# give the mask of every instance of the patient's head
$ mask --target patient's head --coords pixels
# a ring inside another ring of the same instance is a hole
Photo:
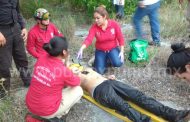
[[[185,45],[182,43],[174,43],[176,44],[172,44],[171,47],[173,51],[171,55],[169,57],[167,63],[167,73],[178,76],[179,77],[187,80],[190,81],[190,48],[185,48]]]

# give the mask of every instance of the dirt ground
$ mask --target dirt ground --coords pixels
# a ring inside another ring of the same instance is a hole
[[[185,81],[176,78],[167,74],[166,74],[165,70],[167,58],[171,51],[169,45],[171,41],[165,40],[161,47],[148,47],[149,50],[153,50],[156,48],[154,55],[151,57],[150,62],[145,65],[140,67],[136,66],[124,65],[120,68],[109,68],[107,74],[114,74],[118,80],[134,87],[138,89],[146,94],[171,107],[178,109],[190,109],[190,85]],[[108,122],[106,121],[113,122],[122,122],[122,121],[105,112],[89,102],[82,98],[70,111],[66,119],[69,122]],[[16,90],[13,95],[16,101],[18,100],[24,106],[24,97],[26,93],[27,89],[21,88],[23,89]],[[77,32],[75,33],[78,41],[80,41],[76,43],[82,44],[81,43],[87,33],[87,29],[82,30],[79,28]],[[84,62],[81,62],[85,65],[87,65],[86,62],[93,54],[84,56]],[[73,51],[71,51],[71,54],[75,55],[78,48],[73,47]],[[132,27],[129,25],[125,25],[125,27]],[[71,46],[75,46],[72,43]],[[26,108],[23,109],[26,111]],[[20,120],[23,121],[23,119]]]

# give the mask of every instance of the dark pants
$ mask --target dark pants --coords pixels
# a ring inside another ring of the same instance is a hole
[[[184,117],[187,113],[188,112],[178,111],[176,110],[163,105],[161,103],[150,97],[148,97],[144,94],[136,89],[133,88],[125,84],[118,81],[111,80],[107,80],[95,88],[95,90],[93,96],[96,101],[105,106],[116,110],[125,116],[126,116],[131,120],[135,122],[150,122],[150,118],[145,115],[143,115],[131,107],[126,101],[127,100],[131,101],[136,104],[145,109],[157,115],[158,116],[160,116],[172,122],[175,122],[177,117]]]
[[[124,16],[124,5],[115,5],[116,13],[116,18],[118,19],[122,19]]]
[[[6,45],[5,45],[2,47],[0,47],[0,78],[6,78],[6,80],[4,83],[5,88],[8,90],[10,89],[10,76],[11,78],[10,70],[12,63],[12,57],[13,57],[16,67],[20,73],[20,76],[25,86],[28,86],[30,83],[30,74],[28,68],[28,63],[26,54],[25,49],[24,42],[21,36],[21,30],[19,24],[15,24],[13,25],[0,25],[0,32],[5,36],[6,40]]]

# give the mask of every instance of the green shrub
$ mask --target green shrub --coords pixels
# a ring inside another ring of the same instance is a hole
[[[34,13],[37,8],[43,7],[43,3],[42,0],[22,0],[20,1],[21,11],[22,13],[25,18],[31,18],[32,17]]]
[[[44,2],[52,5],[58,5],[64,3],[65,0],[43,0]]]
[[[125,9],[124,10],[126,15],[130,15],[134,13],[135,9],[137,6],[138,0],[125,0]]]
[[[43,8],[43,7],[47,8],[48,6],[57,5],[61,5],[59,4],[64,3],[64,0],[21,0],[20,3],[21,11],[25,18],[30,18],[32,17],[34,13],[37,8]]]
[[[164,2],[166,4],[171,4],[172,2],[172,0],[162,0],[162,2]]]
[[[105,5],[107,10],[110,14],[111,16],[112,14],[115,10],[115,9],[112,3],[112,0],[95,0],[97,1],[93,0],[71,0],[69,1],[73,9],[74,10],[86,12],[88,16],[92,16],[94,9],[100,5],[103,5],[101,4]],[[136,7],[137,3],[138,0],[126,0],[125,3],[125,11],[126,15],[131,15],[134,11]]]

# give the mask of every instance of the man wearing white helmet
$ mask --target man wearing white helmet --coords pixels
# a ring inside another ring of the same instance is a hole
[[[26,48],[27,46],[27,50],[33,57],[37,58],[41,55],[46,54],[46,52],[42,47],[44,44],[49,42],[51,38],[53,38],[55,36],[63,36],[63,35],[57,28],[54,24],[50,22],[49,17],[50,19],[50,15],[49,13],[46,9],[42,8],[38,8],[35,12],[34,15],[34,19],[35,19],[37,23],[30,29],[28,36],[27,43]]]

